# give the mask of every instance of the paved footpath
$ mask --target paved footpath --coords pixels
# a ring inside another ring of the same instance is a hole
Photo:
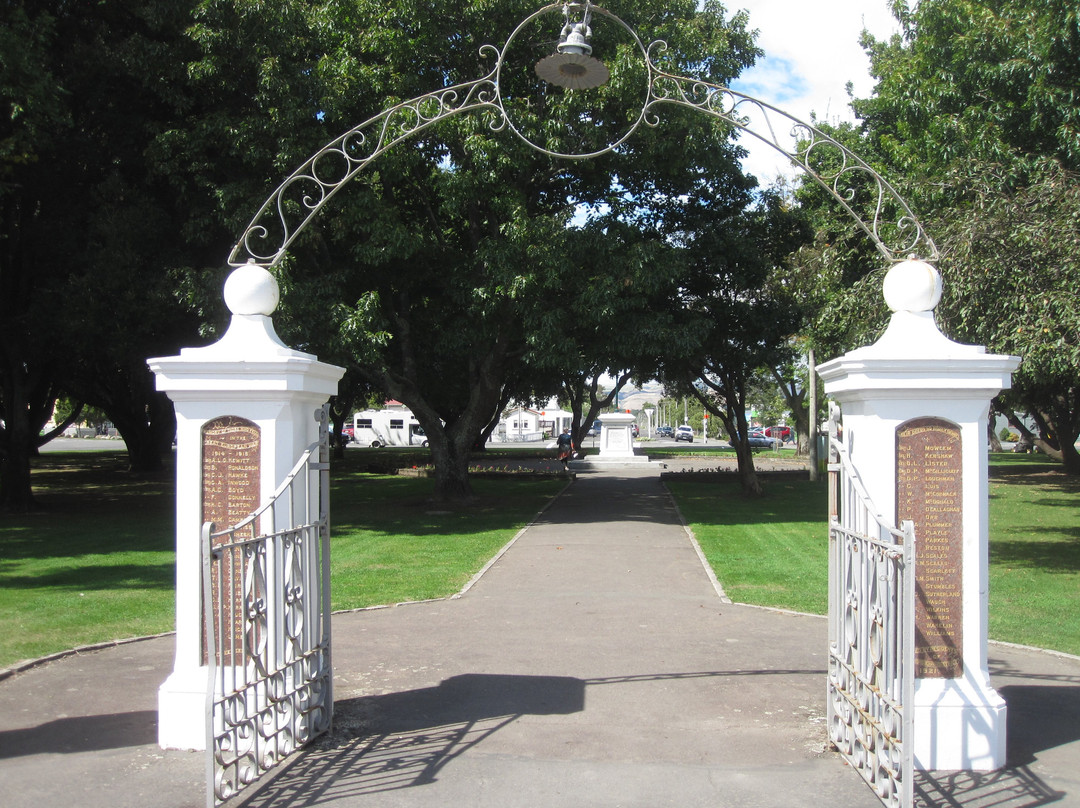
[[[334,732],[230,803],[249,808],[519,807],[726,808],[880,805],[858,776],[827,749],[824,708],[826,627],[824,619],[733,605],[720,600],[653,467],[583,473],[465,594],[454,599],[339,615],[333,618],[336,708]],[[156,748],[156,689],[171,667],[171,636],[60,659],[0,681],[0,805],[178,808],[205,804],[203,754]],[[925,776],[919,784],[921,805],[1008,808],[1080,805],[1080,660],[993,644],[990,653],[995,685],[1009,703],[1009,767],[999,773]]]

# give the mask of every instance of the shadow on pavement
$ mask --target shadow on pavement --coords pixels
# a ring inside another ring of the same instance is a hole
[[[136,711],[127,713],[61,718],[37,726],[0,732],[0,758],[12,758],[40,754],[69,754],[131,747],[157,743],[157,711]]]
[[[315,741],[312,746],[235,804],[255,808],[315,806],[321,803],[433,783],[439,771],[455,758],[523,715],[567,715],[584,710],[586,682],[575,677],[480,674],[467,674],[449,678],[436,687],[336,701],[333,733]]]
[[[1080,737],[1080,686],[1047,684],[1043,685],[1004,685],[997,690],[1007,703],[1007,768],[992,772],[957,771],[920,773],[915,779],[916,805],[928,808],[942,806],[953,808],[1033,808],[1060,801],[1066,794],[1046,785],[1029,767],[1037,761],[1038,753],[1076,742]],[[1047,681],[1075,681],[1074,677],[1046,676]]]
[[[469,674],[448,678],[437,687],[336,701],[333,730],[260,783],[252,786],[234,803],[239,808],[310,808],[324,803],[347,804],[366,795],[432,784],[445,765],[525,715],[568,715],[584,711],[586,687],[595,686],[720,677],[741,677],[825,674],[825,670],[773,669],[652,674],[587,679],[548,676]]]

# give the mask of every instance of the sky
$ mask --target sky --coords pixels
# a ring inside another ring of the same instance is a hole
[[[853,83],[856,97],[870,96],[873,87],[868,59],[858,42],[864,27],[880,40],[897,31],[898,27],[888,10],[887,0],[726,0],[725,6],[730,14],[744,8],[750,14],[750,29],[758,29],[757,45],[766,53],[758,63],[732,84],[732,89],[764,101],[804,121],[809,121],[812,112],[821,120],[832,122],[852,120],[845,87],[849,81]],[[752,152],[743,167],[757,176],[761,185],[769,185],[778,173],[792,174],[790,164],[782,154],[745,133],[739,142]]]

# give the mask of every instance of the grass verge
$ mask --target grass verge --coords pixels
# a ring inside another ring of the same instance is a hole
[[[126,457],[123,453],[44,453],[35,463],[33,478],[35,493],[44,510],[28,516],[0,516],[0,667],[80,646],[170,631],[174,628],[175,532],[173,474],[168,472],[159,479],[134,479],[125,473]],[[458,590],[566,484],[561,478],[516,474],[473,480],[477,502],[466,508],[435,508],[428,502],[433,480],[360,473],[368,456],[354,451],[332,466],[332,608],[340,609],[446,596]]]
[[[794,475],[764,475],[767,497],[744,498],[736,474],[708,481],[670,480],[668,486],[727,594],[733,601],[824,615],[827,608],[827,571],[826,486],[825,482],[811,483],[803,477]]]
[[[1080,480],[1065,476],[1053,462],[1036,455],[995,454],[991,456],[989,519],[990,555],[989,636],[994,639],[1080,654]],[[742,496],[736,480],[717,482],[671,481],[668,485],[729,597],[738,602],[823,614],[827,611],[827,536],[824,526],[827,493],[824,483],[766,474],[767,497],[752,500]]]

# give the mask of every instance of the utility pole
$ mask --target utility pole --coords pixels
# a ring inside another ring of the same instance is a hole
[[[819,478],[818,465],[818,439],[817,406],[817,377],[815,367],[815,355],[812,347],[808,351],[809,407],[809,479],[816,482]]]

